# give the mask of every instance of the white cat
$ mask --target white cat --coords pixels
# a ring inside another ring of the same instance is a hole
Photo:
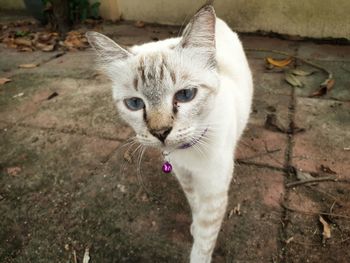
[[[121,117],[135,129],[137,140],[144,145],[158,148],[163,151],[166,161],[162,169],[168,173],[172,168],[182,187],[191,206],[193,220],[191,231],[194,241],[190,257],[190,263],[210,263],[217,238],[226,209],[229,188],[234,166],[234,153],[235,147],[246,125],[250,111],[253,91],[252,76],[241,44],[236,34],[221,20],[216,17],[212,5],[206,5],[199,10],[187,26],[182,37],[169,39],[157,42],[148,43],[125,50],[104,35],[94,32],[87,32],[87,39],[97,52],[100,65],[113,84],[113,96]]]

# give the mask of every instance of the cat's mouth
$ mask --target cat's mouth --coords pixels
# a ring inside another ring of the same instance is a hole
[[[170,141],[166,141],[159,147],[162,148],[163,150],[170,151],[177,150],[186,149],[190,148],[194,146],[201,141],[208,131],[208,128],[207,128],[203,130],[198,136],[187,141],[183,141],[179,142],[179,141],[174,142]]]

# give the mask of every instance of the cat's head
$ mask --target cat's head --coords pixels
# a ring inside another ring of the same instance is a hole
[[[219,85],[219,81],[217,72],[215,42],[215,12],[212,6],[205,6],[199,10],[187,26],[182,37],[136,46],[128,50],[124,49],[107,37],[99,33],[93,32],[88,32],[87,37],[90,43],[97,53],[99,66],[112,81],[114,99],[121,117],[135,130],[137,138],[142,144],[161,148],[177,148],[192,142],[202,136],[208,127],[206,120],[212,108]]]

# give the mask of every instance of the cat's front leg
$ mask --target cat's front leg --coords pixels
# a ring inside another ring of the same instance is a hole
[[[192,226],[194,242],[191,253],[190,262],[193,263],[207,263],[211,262],[211,257],[215,247],[216,241],[226,209],[228,196],[227,198],[228,187],[210,189],[210,185],[205,189],[197,189],[196,194],[198,197],[198,205],[197,210],[193,212],[193,221]]]
[[[174,172],[182,188],[189,203],[192,213],[194,213],[197,209],[197,198],[195,194],[195,191],[193,183],[193,177],[190,171],[187,170],[183,168],[179,167],[175,168],[174,166]],[[192,230],[191,233],[192,235]]]

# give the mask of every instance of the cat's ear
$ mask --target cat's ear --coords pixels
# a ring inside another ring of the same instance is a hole
[[[189,48],[194,47],[205,48],[211,50],[215,50],[215,27],[216,17],[214,8],[210,5],[205,5],[196,13],[190,22],[184,30],[182,39],[180,43],[182,48]]]
[[[86,34],[87,39],[90,44],[95,50],[98,56],[98,59],[101,64],[107,64],[117,60],[123,60],[131,56],[131,53],[121,47],[111,39],[104,35],[100,33],[91,31],[88,31]]]

